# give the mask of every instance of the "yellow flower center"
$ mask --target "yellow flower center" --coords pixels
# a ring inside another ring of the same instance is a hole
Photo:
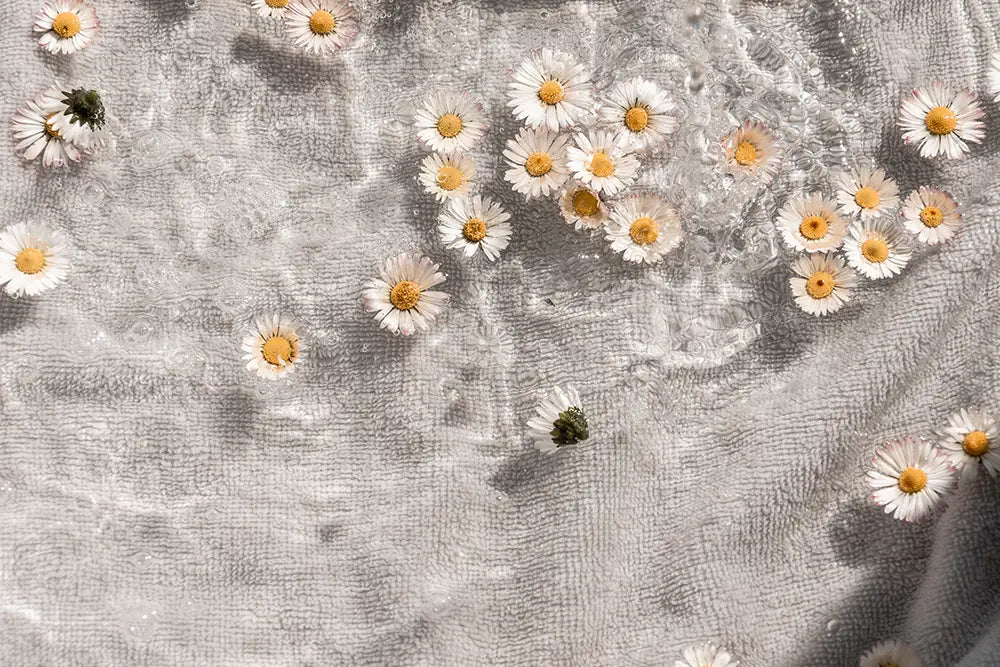
[[[885,262],[888,257],[889,249],[885,241],[880,238],[871,238],[864,241],[861,246],[861,255],[870,262],[879,263]]]
[[[264,0],[268,7],[275,8],[283,8],[287,6],[290,0]]]
[[[804,218],[800,224],[799,230],[801,235],[809,240],[816,240],[821,239],[827,234],[828,228],[828,223],[822,216],[813,215]]]
[[[630,108],[625,115],[625,124],[630,131],[638,133],[647,127],[649,119],[649,114],[647,109],[642,106],[638,105]]]
[[[28,247],[21,250],[15,257],[15,265],[18,270],[25,274],[33,275],[41,272],[45,265],[45,256],[39,249]]]
[[[599,201],[597,197],[588,190],[581,189],[576,191],[573,196],[572,201],[573,209],[576,214],[583,217],[589,217],[595,215],[599,209]]]
[[[873,209],[877,207],[880,201],[879,193],[873,188],[865,186],[857,190],[854,197],[857,205],[865,209]]]
[[[484,239],[487,234],[487,227],[484,221],[478,218],[470,218],[464,223],[462,231],[463,235],[469,242],[478,242]]]
[[[939,208],[934,206],[927,206],[920,212],[920,219],[923,224],[928,227],[934,228],[942,224],[943,220],[943,214]]]
[[[564,97],[564,91],[562,85],[558,82],[554,80],[548,80],[541,85],[538,91],[538,98],[544,103],[550,105],[554,105],[562,101]]]
[[[649,245],[655,242],[659,235],[658,224],[650,217],[644,216],[636,219],[631,225],[629,231],[629,235],[633,242],[638,245]]]
[[[53,121],[57,114],[55,113],[50,115],[49,115],[45,122],[45,130],[48,135],[53,138],[58,139],[62,139],[62,135],[58,130],[54,128]]]
[[[400,310],[409,310],[413,308],[417,305],[421,291],[418,285],[411,281],[400,281],[391,289],[389,299],[391,304],[396,308]]]
[[[822,299],[828,297],[833,292],[835,285],[835,281],[833,275],[825,271],[817,271],[808,278],[806,288],[808,295],[815,299]]]
[[[989,439],[985,432],[978,430],[969,432],[964,438],[963,443],[963,449],[965,453],[971,456],[982,456],[989,448]]]
[[[294,349],[293,342],[282,336],[271,336],[264,344],[262,350],[262,355],[266,362],[272,365],[279,366],[291,360]]]
[[[525,167],[528,173],[534,177],[539,177],[548,173],[552,168],[552,161],[550,156],[546,153],[541,152],[537,152],[530,155],[525,163]]]
[[[955,113],[947,106],[938,106],[931,109],[927,114],[925,118],[925,124],[929,132],[936,135],[943,135],[951,133],[956,127],[957,123],[957,118]]]
[[[53,20],[52,25],[53,31],[62,38],[72,38],[81,32],[81,23],[79,18],[76,13],[69,11],[59,13]]]
[[[327,35],[334,31],[336,27],[336,18],[328,11],[320,9],[312,14],[309,21],[310,28],[314,34]]]
[[[742,166],[750,166],[756,163],[758,158],[756,146],[751,141],[744,140],[739,143],[734,154],[734,158],[737,163]]]
[[[593,155],[589,169],[594,175],[600,178],[610,177],[614,172],[615,168],[613,160],[605,153],[601,151],[597,151]]]
[[[461,119],[458,115],[449,113],[441,116],[438,120],[437,125],[438,132],[442,137],[449,138],[453,138],[459,134],[463,128],[463,124]]]
[[[898,481],[898,486],[901,491],[908,494],[914,494],[923,490],[927,483],[927,474],[923,470],[911,466],[903,470],[899,476]]]
[[[463,179],[463,174],[458,168],[451,166],[443,166],[438,171],[436,179],[441,188],[449,191],[454,190],[461,186]]]

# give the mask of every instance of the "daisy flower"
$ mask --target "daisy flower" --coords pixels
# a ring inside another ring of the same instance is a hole
[[[883,220],[857,221],[848,228],[848,236],[844,243],[844,251],[849,265],[866,277],[873,280],[888,278],[900,273],[909,260],[911,255],[903,246],[903,236],[893,223]]]
[[[922,667],[923,663],[919,655],[910,647],[902,642],[894,641],[879,642],[860,658],[860,667],[885,667],[889,666],[902,667]]]
[[[980,463],[992,477],[996,477],[1000,467],[1000,426],[995,418],[983,412],[963,409],[948,417],[948,426],[941,431],[939,444],[957,470],[961,471],[963,480],[973,479],[977,475]]]
[[[453,200],[439,217],[439,230],[442,241],[448,249],[461,248],[467,257],[472,257],[480,248],[489,261],[497,259],[501,251],[508,246],[511,234],[510,214],[504,211],[500,204],[488,198],[477,195],[471,198]]]
[[[304,361],[305,346],[297,334],[295,324],[290,320],[274,315],[257,320],[252,331],[242,341],[243,360],[247,362],[246,366],[248,370],[255,371],[258,377],[275,380],[293,372],[295,367]]]
[[[252,6],[258,13],[261,16],[278,19],[283,18],[288,9],[288,5],[290,4],[290,0],[252,0]]]
[[[471,159],[463,155],[443,155],[432,153],[423,159],[419,180],[427,192],[435,195],[438,201],[450,200],[464,196],[469,191],[471,180],[476,172],[476,165]]]
[[[508,106],[513,107],[513,115],[531,127],[545,126],[554,132],[574,124],[576,119],[585,112],[591,103],[589,76],[582,65],[577,64],[567,55],[543,49],[540,56],[534,55],[523,61],[514,74],[514,80],[510,85]]]
[[[798,256],[791,266],[797,276],[790,279],[791,288],[797,305],[805,312],[817,316],[821,316],[838,311],[850,300],[850,288],[855,287],[857,280],[856,274],[848,270],[839,257],[828,252]]]
[[[810,252],[834,250],[841,246],[846,230],[846,224],[838,213],[835,202],[824,198],[820,193],[814,193],[807,197],[802,197],[790,200],[780,209],[778,217],[778,225],[781,230],[785,243],[792,249]]]
[[[359,30],[355,8],[346,0],[291,0],[287,6],[285,16],[289,35],[295,40],[295,44],[318,54],[329,54],[343,48],[358,34]]]
[[[17,223],[0,232],[0,283],[10,295],[17,297],[22,295],[33,296],[53,288],[65,279],[70,265],[68,239],[62,232],[41,224]]]
[[[14,149],[17,154],[30,161],[41,156],[44,167],[61,167],[81,159],[81,150],[73,141],[79,127],[65,126],[63,115],[67,107],[58,98],[58,89],[50,89],[34,100],[28,101],[25,106],[18,109],[11,123],[11,130],[15,144]]]
[[[946,242],[954,236],[961,223],[961,214],[958,209],[958,204],[950,194],[944,191],[922,186],[916,191],[909,194],[905,200],[901,211],[905,228],[910,232],[917,235],[918,240],[929,245],[933,245]]]
[[[507,141],[507,148],[502,152],[510,168],[505,172],[504,179],[511,183],[513,191],[525,194],[526,198],[545,196],[557,189],[568,179],[566,137],[558,135],[545,128],[530,129],[522,128],[516,138]]]
[[[838,187],[836,196],[842,210],[849,215],[859,215],[862,220],[878,217],[885,211],[894,207],[899,201],[897,184],[893,179],[887,178],[883,169],[872,170],[866,166],[847,172],[843,172],[835,179]]]
[[[648,147],[661,142],[678,128],[678,121],[668,113],[675,107],[665,94],[653,83],[640,78],[636,78],[614,87],[603,102],[600,111],[600,119],[607,128],[616,134],[618,141],[632,148]]]
[[[573,225],[578,229],[593,229],[598,227],[607,219],[607,208],[601,198],[599,193],[577,182],[573,181],[564,188],[559,198],[561,212],[566,222]]]
[[[84,4],[82,0],[46,0],[35,20],[34,31],[43,33],[38,44],[51,53],[72,54],[88,46],[93,39],[100,25],[95,10]]]
[[[687,648],[682,652],[683,660],[676,661],[674,667],[738,667],[738,662],[734,660],[729,652],[720,647],[718,648],[712,644],[701,644],[703,645]]]
[[[872,497],[877,504],[885,507],[885,513],[893,513],[894,518],[906,521],[918,521],[944,505],[944,496],[952,490],[955,484],[954,469],[945,454],[925,440],[906,437],[902,441],[896,440],[888,443],[877,451],[873,461],[874,469],[867,471],[868,483],[874,490]]]
[[[445,276],[436,270],[440,267],[425,256],[418,261],[405,254],[385,260],[384,266],[379,268],[379,277],[366,281],[362,293],[362,303],[368,312],[374,312],[380,327],[404,335],[410,335],[419,330],[426,330],[439,313],[450,297],[445,293],[429,289],[445,281]]]
[[[612,207],[607,225],[607,238],[615,252],[623,253],[624,260],[632,262],[653,264],[659,262],[664,255],[678,246],[683,234],[678,213],[661,198],[653,195],[632,195],[619,202]]]
[[[966,142],[980,143],[984,137],[984,123],[980,120],[986,113],[979,107],[975,94],[965,89],[955,95],[939,81],[924,89],[915,89],[909,99],[904,99],[900,107],[898,125],[903,131],[903,138],[906,143],[919,142],[921,156],[927,158],[942,154],[954,160],[970,150]]]
[[[734,175],[751,175],[759,177],[762,183],[769,183],[776,173],[780,163],[781,151],[777,144],[774,133],[762,123],[747,120],[731,134],[723,138],[722,143],[726,171]]]
[[[556,385],[552,390],[536,408],[536,415],[527,422],[530,437],[534,440],[536,448],[544,452],[548,452],[586,440],[589,436],[588,424],[578,393],[572,387],[564,390]]]
[[[617,144],[612,133],[603,131],[593,131],[587,134],[578,133],[574,139],[576,145],[568,147],[568,167],[578,180],[594,190],[612,196],[626,189],[636,177],[639,163],[635,155]]]
[[[419,139],[427,144],[432,150],[444,153],[463,152],[470,150],[483,136],[485,129],[483,118],[473,101],[465,95],[439,91],[431,95],[414,117],[414,125]]]
[[[994,102],[1000,102],[1000,51],[993,54],[987,75],[987,79],[989,90],[994,96]]]

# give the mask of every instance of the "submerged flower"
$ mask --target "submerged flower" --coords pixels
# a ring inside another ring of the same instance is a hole
[[[723,138],[722,143],[726,171],[735,175],[751,175],[759,178],[762,184],[767,184],[772,180],[780,164],[781,152],[773,132],[762,123],[747,120],[731,134]]]
[[[510,183],[514,191],[524,194],[528,198],[548,195],[562,185],[568,178],[566,138],[545,128],[532,129],[522,128],[516,138],[507,141],[507,146],[503,154],[510,168],[505,172],[504,179]]]
[[[427,192],[435,195],[438,201],[450,200],[465,196],[469,190],[471,181],[476,172],[476,165],[471,159],[463,155],[451,154],[444,155],[433,153],[423,159],[419,180]]]
[[[559,197],[560,209],[564,219],[569,224],[573,224],[578,229],[594,229],[600,226],[607,218],[607,209],[599,193],[578,182],[574,181],[566,186]]]
[[[629,81],[615,86],[604,101],[600,110],[601,121],[610,131],[614,132],[620,143],[636,148],[647,147],[661,142],[678,128],[678,120],[669,114],[674,107],[665,94],[653,83],[640,78],[635,78]]]
[[[910,232],[917,235],[918,240],[929,245],[943,243],[953,238],[961,223],[961,214],[958,209],[958,204],[950,194],[944,191],[922,186],[916,191],[909,194],[905,200],[901,212],[905,228]]]
[[[252,0],[252,6],[258,13],[261,16],[278,19],[284,18],[291,0]]]
[[[903,138],[906,143],[919,143],[921,157],[932,157],[942,154],[954,160],[970,150],[966,142],[980,143],[985,136],[982,118],[985,114],[978,104],[975,95],[966,89],[954,94],[940,82],[936,82],[927,89],[914,89],[910,98],[903,100],[899,113],[898,125],[903,131]]]
[[[885,220],[868,221],[856,221],[850,226],[847,238],[844,243],[844,252],[850,266],[866,277],[873,280],[888,278],[900,273],[912,255],[904,248],[903,235],[895,223]]]
[[[95,10],[84,4],[82,0],[48,0],[43,3],[40,13],[35,18],[34,31],[43,33],[38,44],[51,53],[71,54],[84,48],[91,43],[100,25]]]
[[[356,10],[347,0],[292,0],[288,3],[285,18],[289,35],[294,39],[295,44],[318,54],[327,54],[334,53],[348,44],[359,32]]]
[[[531,56],[520,65],[514,74],[514,80],[510,85],[508,106],[513,107],[514,116],[531,127],[544,126],[553,131],[573,125],[591,104],[589,76],[584,67],[575,63],[569,56],[543,49],[540,56]]]
[[[53,288],[65,279],[68,273],[70,261],[67,237],[62,232],[41,224],[17,223],[0,232],[0,283],[8,294],[15,296],[33,296]]]
[[[613,251],[621,253],[626,261],[653,264],[659,262],[664,255],[678,246],[682,238],[683,234],[678,213],[660,197],[653,195],[633,195],[613,204],[607,226],[607,240],[611,242]]]
[[[841,208],[847,214],[860,216],[862,220],[873,218],[894,207],[899,201],[897,184],[893,179],[887,178],[883,169],[872,170],[866,166],[847,172],[842,172],[836,179],[838,187],[836,195]]]
[[[835,202],[826,199],[819,193],[814,193],[808,197],[802,197],[790,200],[779,211],[778,224],[786,244],[793,249],[811,252],[835,250],[841,245],[846,229],[846,224],[838,213]]]
[[[797,276],[790,279],[790,284],[797,305],[805,312],[817,316],[822,316],[840,310],[850,299],[851,288],[855,286],[857,281],[856,275],[845,267],[840,258],[832,254],[817,253],[799,256],[791,265]]]
[[[1000,426],[994,417],[978,410],[963,409],[948,417],[948,426],[941,431],[939,445],[956,469],[960,471],[964,480],[975,478],[981,465],[994,478],[1000,470]]]
[[[637,174],[639,162],[636,156],[616,143],[614,135],[604,131],[594,131],[587,134],[579,133],[574,137],[575,145],[568,148],[568,169],[574,173],[576,179],[596,191],[612,196],[624,190],[631,185]]]
[[[289,320],[273,315],[257,320],[252,331],[241,342],[247,369],[256,372],[258,377],[276,380],[292,372],[304,359],[305,346],[297,335],[295,324]]]
[[[738,662],[734,660],[729,652],[712,644],[704,644],[687,648],[682,652],[683,659],[675,662],[674,667],[738,667]]]
[[[432,150],[444,153],[465,152],[471,149],[483,136],[485,129],[483,118],[474,102],[464,94],[441,91],[432,94],[415,114],[414,123],[419,139],[427,144]]]
[[[440,312],[449,298],[449,294],[429,289],[444,282],[446,277],[438,271],[439,266],[426,257],[416,260],[405,254],[385,260],[384,266],[379,268],[379,277],[366,281],[362,293],[362,302],[367,311],[374,312],[380,327],[404,335],[410,335],[419,330],[426,330]]]
[[[588,423],[577,392],[571,388],[564,390],[557,385],[536,408],[536,415],[527,422],[529,433],[539,450],[548,452],[586,440],[589,436]]]
[[[906,437],[901,441],[893,441],[878,449],[872,461],[874,468],[867,473],[869,485],[874,489],[872,497],[877,504],[885,507],[885,512],[893,514],[894,518],[909,521],[916,521],[926,517],[944,505],[945,497],[955,486],[954,469],[945,454],[925,440]]]
[[[71,124],[65,114],[67,107],[59,98],[59,89],[52,88],[33,100],[29,101],[17,111],[11,122],[11,130],[15,144],[14,149],[17,154],[30,161],[41,156],[44,167],[59,167],[81,160],[81,148],[74,141],[80,131],[80,126]]]
[[[510,214],[504,211],[500,204],[487,197],[475,196],[470,198],[453,200],[439,217],[439,231],[443,242],[449,250],[455,248],[462,249],[466,257],[472,257],[480,248],[488,260],[492,261],[498,258],[501,251],[508,246],[511,233]]]
[[[860,667],[922,667],[923,663],[919,655],[910,646],[895,640],[878,643],[860,658]]]

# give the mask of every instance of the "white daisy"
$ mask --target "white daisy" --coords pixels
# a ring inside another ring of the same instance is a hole
[[[66,278],[70,263],[68,239],[62,232],[42,224],[16,223],[0,232],[0,283],[10,295],[17,297],[22,295],[33,296],[53,288]]]
[[[588,424],[578,393],[573,389],[568,387],[564,390],[556,385],[552,390],[536,408],[536,415],[527,422],[530,437],[534,440],[536,448],[544,452],[550,452],[565,446],[575,444],[589,438]]]
[[[818,253],[798,256],[791,266],[797,276],[790,279],[791,288],[797,305],[805,312],[817,316],[822,316],[839,310],[849,301],[851,290],[857,283],[856,274],[847,269],[840,258],[830,253]]]
[[[347,0],[293,0],[287,4],[287,11],[284,15],[289,35],[295,40],[295,44],[318,54],[329,54],[345,47],[359,32],[356,10]]]
[[[246,366],[248,370],[255,371],[258,377],[275,380],[293,372],[296,366],[303,362],[305,346],[297,334],[295,325],[291,320],[272,315],[257,320],[252,331],[242,340],[243,359],[247,362]]]
[[[861,167],[849,172],[841,172],[836,179],[838,188],[836,196],[842,210],[849,215],[858,215],[863,220],[878,217],[884,212],[896,206],[899,200],[897,183],[892,179],[887,178],[883,169],[872,170],[868,167]]]
[[[594,229],[603,224],[608,215],[606,206],[602,200],[599,193],[576,181],[572,181],[565,186],[559,198],[561,212],[566,222],[574,225],[576,229]]]
[[[683,233],[678,213],[661,198],[654,195],[635,194],[620,201],[612,206],[608,222],[606,239],[611,242],[612,250],[621,253],[626,261],[653,264],[659,262],[665,254],[677,247],[682,239]]]
[[[894,223],[884,220],[874,221],[856,221],[848,228],[848,236],[844,243],[844,251],[849,265],[866,277],[873,280],[888,278],[900,274],[912,255],[904,246],[903,236]]]
[[[500,204],[487,197],[475,196],[470,198],[453,200],[439,217],[439,230],[442,241],[448,249],[461,248],[467,257],[472,257],[480,248],[487,259],[492,261],[498,258],[501,251],[509,244],[512,228],[506,221],[510,219],[510,214],[504,211]]]
[[[17,154],[30,161],[41,156],[43,167],[61,167],[81,159],[81,151],[74,141],[80,129],[79,124],[68,124],[64,116],[67,106],[59,100],[59,90],[54,88],[45,92],[34,100],[29,101],[17,111],[11,122],[11,130],[15,144],[14,149]]]
[[[963,409],[947,417],[949,424],[941,431],[939,445],[945,452],[956,469],[961,471],[963,480],[975,478],[981,463],[983,468],[994,478],[1000,470],[1000,425],[994,417],[978,410]]]
[[[482,137],[486,128],[483,118],[474,101],[464,94],[456,94],[444,91],[440,91],[432,94],[424,103],[423,107],[415,114],[414,123],[419,139],[427,144],[432,150],[444,153],[465,152],[471,149]]]
[[[418,261],[405,254],[385,260],[384,266],[379,268],[379,277],[366,281],[362,293],[362,302],[367,311],[374,312],[380,327],[404,335],[410,335],[419,330],[426,330],[439,313],[449,298],[449,294],[429,289],[444,282],[446,277],[436,270],[440,267],[425,256]]]
[[[958,204],[950,194],[944,191],[923,186],[911,193],[905,199],[901,212],[905,228],[910,232],[917,235],[918,240],[929,245],[933,245],[946,242],[954,236],[960,225],[962,216],[958,209]]]
[[[258,13],[261,16],[278,19],[284,18],[291,0],[252,0],[251,5]]]
[[[820,193],[814,193],[807,197],[801,197],[787,201],[779,212],[778,224],[786,244],[793,249],[811,252],[835,250],[840,247],[846,232],[846,224],[838,213],[836,203],[823,197]]]
[[[476,166],[473,160],[463,155],[454,154],[444,155],[433,153],[423,158],[419,180],[427,192],[435,195],[438,201],[450,200],[465,196],[470,188],[471,180],[476,172]]]
[[[928,89],[914,89],[910,98],[903,100],[899,113],[898,125],[903,131],[903,138],[906,143],[919,142],[921,157],[932,157],[942,154],[954,160],[970,150],[966,142],[980,143],[984,137],[984,123],[980,120],[986,113],[979,107],[975,94],[965,89],[954,95],[943,83],[935,82]]]
[[[878,449],[873,460],[874,469],[867,472],[868,482],[874,490],[872,497],[877,504],[885,507],[885,513],[893,513],[894,518],[906,521],[918,521],[944,505],[944,498],[953,488],[956,482],[953,468],[946,454],[925,440],[906,437],[901,441],[895,440]]]
[[[909,646],[901,642],[892,640],[878,643],[860,658],[860,667],[922,667],[923,663],[919,655]]]
[[[617,144],[612,133],[603,131],[593,131],[587,134],[579,133],[574,136],[575,145],[568,148],[568,167],[577,179],[591,188],[608,196],[612,196],[628,188],[636,177],[639,163],[636,156]]]
[[[703,644],[699,646],[686,648],[682,653],[683,659],[675,662],[674,667],[738,667],[738,661],[733,660],[731,654],[721,647],[717,647],[712,644]]]
[[[651,146],[661,142],[678,128],[678,120],[669,114],[674,105],[655,83],[639,78],[635,78],[613,88],[601,105],[600,116],[602,123],[615,133],[620,143],[636,149]]]
[[[566,146],[568,139],[545,128],[530,129],[522,128],[516,138],[508,140],[503,154],[510,168],[505,172],[504,179],[511,183],[513,191],[525,194],[528,199],[540,196],[547,196],[562,185],[569,177]]]
[[[35,20],[34,31],[43,33],[38,44],[51,53],[72,54],[88,46],[96,34],[100,24],[94,9],[84,4],[82,0],[46,0]]]
[[[780,164],[782,152],[776,141],[774,133],[762,123],[747,120],[732,133],[723,138],[722,147],[726,171],[734,175],[751,175],[759,178],[762,184],[770,183],[777,171]]]
[[[513,115],[531,127],[545,126],[553,131],[573,125],[591,104],[590,81],[584,67],[576,63],[567,55],[543,49],[540,56],[534,55],[523,61],[514,74],[514,80],[510,85],[508,106],[513,107]]]
[[[1000,52],[993,53],[987,75],[987,79],[989,90],[994,96],[994,102],[1000,102]]]

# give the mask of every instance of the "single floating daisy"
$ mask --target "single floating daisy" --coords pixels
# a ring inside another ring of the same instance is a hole
[[[810,252],[834,250],[841,246],[846,230],[846,224],[838,213],[835,202],[826,199],[819,193],[814,193],[809,196],[790,200],[779,210],[778,223],[785,241],[790,248]]]
[[[885,512],[893,514],[894,518],[910,522],[922,519],[944,505],[944,497],[956,485],[954,470],[946,455],[926,440],[907,437],[900,441],[893,441],[878,449],[873,460],[874,469],[867,473],[869,485],[874,489],[872,497],[877,504],[885,507]]]
[[[758,177],[763,185],[772,181],[780,163],[781,152],[773,132],[762,123],[747,120],[731,134],[723,138],[722,143],[726,172],[735,175],[750,175]]]
[[[851,288],[855,286],[857,281],[856,274],[846,269],[840,258],[832,254],[818,253],[800,256],[793,262],[792,267],[797,276],[790,279],[791,288],[797,305],[805,312],[817,316],[823,316],[840,310],[850,299]]]
[[[892,640],[878,643],[860,658],[860,667],[923,667],[922,659],[911,647],[901,642]]]
[[[540,56],[532,56],[522,62],[514,74],[514,80],[510,85],[508,106],[513,107],[513,115],[531,127],[545,126],[554,132],[574,124],[577,118],[586,112],[591,103],[589,76],[582,65],[577,64],[567,55],[543,49]]]
[[[1000,51],[993,54],[987,75],[987,79],[989,90],[994,96],[994,102],[1000,102]]]
[[[874,280],[887,278],[900,274],[912,255],[904,249],[902,232],[897,229],[895,224],[885,220],[865,221],[856,221],[848,228],[848,236],[844,243],[844,251],[849,265],[867,278]]]
[[[61,93],[58,88],[50,88],[18,110],[11,122],[11,130],[15,143],[14,149],[17,154],[30,161],[41,156],[44,167],[63,166],[80,160],[84,152],[90,152],[96,144],[95,131],[103,126],[105,119],[105,110],[100,95],[95,91],[81,88]]]
[[[507,247],[512,230],[511,225],[506,222],[511,217],[500,205],[489,198],[477,195],[467,199],[459,199],[452,201],[439,217],[439,230],[442,241],[450,249],[462,249],[466,257],[472,257],[480,248],[488,260],[492,261],[498,258],[501,251]]]
[[[318,54],[331,54],[345,47],[359,32],[356,12],[353,6],[345,0],[293,0],[287,4],[287,11],[284,15],[289,35],[294,39],[296,45]]]
[[[253,330],[242,340],[243,359],[247,362],[246,366],[248,370],[255,371],[258,377],[273,380],[279,379],[293,372],[295,367],[303,362],[305,347],[296,332],[296,328],[293,322],[274,315],[257,320]]]
[[[257,11],[260,16],[278,19],[282,19],[286,13],[291,0],[252,0],[252,7]]]
[[[737,667],[739,662],[734,660],[729,652],[712,644],[701,644],[703,645],[686,648],[682,653],[684,659],[676,661],[674,667]]]
[[[385,260],[384,266],[379,268],[379,277],[367,281],[362,292],[362,303],[368,312],[374,312],[380,327],[405,336],[427,328],[440,312],[450,295],[429,289],[445,281],[445,276],[436,270],[440,267],[425,256],[418,261],[405,254]]]
[[[577,392],[571,388],[564,390],[556,385],[552,390],[536,408],[536,415],[527,422],[529,434],[534,441],[537,449],[544,452],[548,452],[586,440],[589,436],[588,423]]]
[[[33,296],[53,288],[65,279],[68,273],[70,261],[67,237],[60,231],[41,224],[17,223],[0,232],[0,283],[11,296]]]
[[[423,159],[419,180],[427,192],[435,195],[438,201],[452,200],[466,195],[469,190],[471,181],[476,172],[476,165],[471,159],[463,155],[444,155],[433,153]]]
[[[559,198],[561,212],[566,222],[574,225],[576,229],[594,229],[600,227],[608,217],[607,208],[601,198],[599,193],[575,181],[567,185],[563,190]]]
[[[568,169],[574,173],[576,179],[596,191],[612,197],[631,185],[637,174],[639,162],[635,155],[618,145],[610,132],[597,131],[586,134],[579,133],[574,137],[575,146],[568,147]]]
[[[991,477],[995,477],[1000,469],[1000,426],[995,418],[981,411],[963,409],[948,417],[948,426],[941,431],[939,444],[957,470],[961,472],[963,480],[975,479],[981,463]]]
[[[904,99],[900,107],[898,125],[903,131],[903,138],[906,143],[919,143],[921,157],[932,157],[941,154],[953,159],[961,158],[969,149],[967,142],[980,143],[985,136],[982,118],[986,113],[979,107],[975,94],[965,89],[954,95],[943,83],[935,82],[927,89],[915,89],[909,99]]]
[[[600,110],[601,121],[607,128],[615,133],[619,142],[634,148],[650,147],[665,140],[666,136],[676,131],[679,122],[669,114],[673,110],[674,106],[656,84],[641,78],[635,78],[627,82],[615,86],[604,101]]]
[[[532,129],[522,128],[516,138],[508,140],[503,154],[510,168],[505,172],[504,179],[510,183],[514,191],[524,194],[528,199],[535,197],[546,196],[558,189],[569,177],[567,162],[567,138],[556,134],[545,128]]]
[[[617,203],[612,207],[607,225],[607,238],[615,252],[623,253],[623,258],[629,262],[654,264],[660,261],[664,255],[678,246],[682,238],[683,234],[678,213],[660,197],[653,195],[632,195]]]
[[[897,183],[892,179],[887,178],[883,169],[873,170],[867,167],[862,167],[848,172],[842,172],[836,179],[838,188],[836,196],[842,210],[849,215],[858,215],[863,220],[878,217],[884,212],[896,206],[899,200]]]
[[[950,194],[941,190],[923,186],[909,194],[905,200],[901,211],[905,228],[910,232],[917,235],[918,240],[929,245],[933,245],[946,242],[954,236],[960,225],[962,216],[958,209],[958,204]]]
[[[482,137],[486,128],[483,118],[474,102],[465,95],[439,91],[431,95],[414,117],[414,125],[419,139],[427,144],[432,150],[444,153],[465,152],[471,149]]]
[[[100,24],[94,9],[84,4],[82,0],[48,0],[42,6],[40,13],[36,16],[34,30],[43,33],[38,44],[51,53],[72,54],[88,46],[96,34]]]

